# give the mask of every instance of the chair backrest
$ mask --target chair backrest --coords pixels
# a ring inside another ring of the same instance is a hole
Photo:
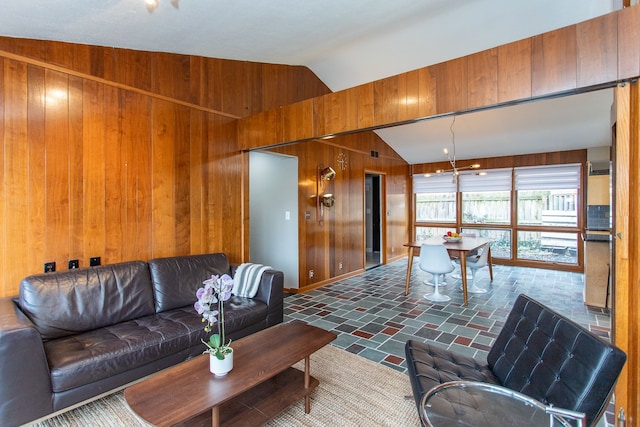
[[[452,264],[447,250],[443,244],[429,245],[431,244],[422,244],[420,249],[419,268],[427,272],[435,274],[441,274],[448,273],[454,270],[454,266]]]
[[[503,386],[525,394],[546,404],[552,404],[556,407],[585,413],[588,425],[594,424],[605,410],[618,377],[626,361],[626,353],[568,319],[521,293],[517,298],[504,326],[488,354],[487,359],[490,367]]]
[[[475,253],[467,258],[467,266],[476,269],[481,268],[487,265],[488,263],[489,248],[490,242],[488,242],[479,247]]]

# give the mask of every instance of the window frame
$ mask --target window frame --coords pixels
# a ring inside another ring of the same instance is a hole
[[[517,217],[518,207],[518,195],[515,182],[516,169],[522,168],[517,166],[506,168],[485,169],[489,174],[493,170],[507,169],[511,170],[510,222],[506,224],[497,224],[491,223],[483,224],[467,223],[463,222],[462,192],[460,190],[460,179],[456,183],[456,215],[455,222],[421,221],[416,221],[417,197],[416,193],[412,191],[412,240],[415,240],[417,227],[424,227],[445,228],[459,232],[463,229],[468,230],[479,230],[487,229],[508,231],[510,236],[511,255],[509,259],[503,258],[495,258],[500,264],[510,265],[529,266],[541,268],[549,268],[557,270],[582,272],[584,268],[584,256],[582,232],[586,208],[584,206],[584,167],[582,163],[569,162],[565,164],[550,166],[559,168],[563,166],[571,165],[578,170],[576,197],[576,204],[577,222],[575,226],[569,226],[519,225]],[[576,263],[561,263],[518,258],[518,248],[517,237],[519,233],[528,231],[545,233],[552,232],[567,233],[576,235],[577,249]],[[544,168],[549,166],[541,165],[539,166],[528,166],[525,168]]]

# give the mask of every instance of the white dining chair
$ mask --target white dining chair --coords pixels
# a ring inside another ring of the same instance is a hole
[[[477,234],[474,232],[463,232],[459,234],[462,238],[466,237],[471,238],[476,238]],[[459,270],[459,268],[455,269],[457,270],[450,276],[454,279],[461,279],[461,274]],[[453,262],[455,267],[459,267],[459,257],[456,257],[452,258],[452,264]],[[467,256],[476,255],[478,250],[474,249],[473,251],[468,252]]]
[[[425,299],[435,302],[445,302],[450,301],[451,297],[441,294],[439,291],[439,283],[440,275],[452,272],[454,267],[451,263],[447,250],[443,244],[429,245],[431,244],[422,244],[420,249],[419,266],[420,269],[433,275],[434,285],[434,293],[424,295]]]
[[[487,289],[481,288],[476,285],[476,281],[477,271],[480,269],[488,266],[488,262],[489,248],[490,243],[486,243],[478,249],[476,254],[467,256],[466,261],[466,265],[471,271],[472,277],[471,286],[468,286],[467,291],[469,293],[481,294],[489,291]]]

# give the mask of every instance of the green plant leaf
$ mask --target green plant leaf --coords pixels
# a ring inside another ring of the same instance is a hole
[[[221,344],[220,335],[218,334],[214,334],[210,336],[209,343],[208,343],[211,347],[215,348],[219,348]]]

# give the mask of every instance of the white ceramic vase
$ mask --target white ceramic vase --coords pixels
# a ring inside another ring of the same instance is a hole
[[[210,353],[210,372],[217,377],[221,377],[226,375],[232,370],[233,366],[233,349],[231,349],[231,353],[226,355],[224,359],[220,360],[214,355]]]

